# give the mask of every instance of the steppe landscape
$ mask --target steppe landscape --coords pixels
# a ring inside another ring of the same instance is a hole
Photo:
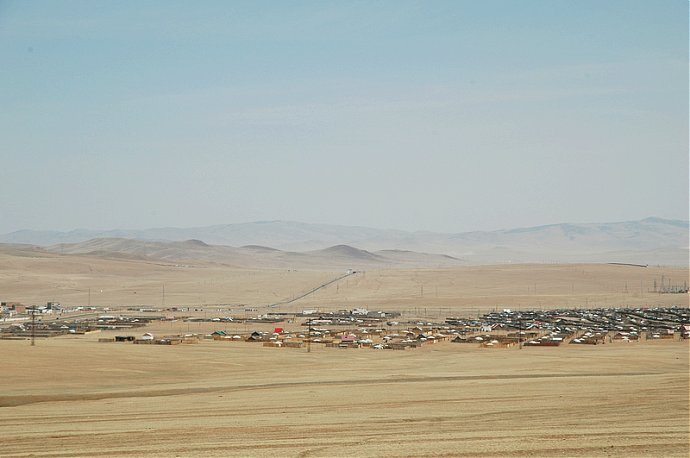
[[[1,456],[403,456],[687,456],[689,451],[688,368],[688,340],[615,342],[604,345],[492,349],[442,342],[407,351],[324,348],[266,348],[254,343],[202,341],[194,345],[167,346],[106,344],[97,341],[120,332],[106,330],[92,334],[39,339],[33,348],[27,340],[1,341],[3,388],[0,400]],[[503,309],[688,306],[688,294],[653,294],[654,281],[681,284],[688,279],[687,267],[643,267],[601,264],[507,265],[379,269],[360,271],[292,303],[291,299],[344,273],[309,261],[310,269],[248,269],[205,261],[180,263],[155,259],[119,259],[112,254],[62,254],[29,248],[6,247],[0,257],[0,292],[9,299],[31,304],[52,300],[72,305],[108,307],[111,313],[126,313],[126,307],[149,307],[162,310],[174,306],[194,307],[199,317],[224,309],[296,312],[304,309],[333,310],[356,307],[403,312],[401,320],[470,316]],[[272,325],[173,321],[153,322],[136,333],[209,333],[219,329],[240,333],[258,329],[272,329]],[[282,326],[300,328],[297,322]]]
[[[690,457],[690,222],[688,212],[688,16],[688,1],[388,0],[0,1],[0,458],[55,457],[373,457],[382,458],[425,457]]]
[[[688,456],[688,342],[610,344],[593,347],[486,350],[441,344],[408,352],[325,349],[311,351],[264,348],[250,343],[159,346],[98,344],[95,338],[79,339],[64,337],[41,342],[31,348],[27,342],[2,341],[3,357],[3,392],[0,396],[0,423],[3,433],[1,456],[409,456]]]

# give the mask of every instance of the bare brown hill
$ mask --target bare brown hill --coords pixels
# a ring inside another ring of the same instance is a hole
[[[118,238],[106,238],[71,244],[59,244],[44,248],[47,252],[109,258],[126,258],[142,260],[155,260],[171,262],[211,262],[246,268],[267,268],[333,270],[349,269],[443,267],[462,265],[462,260],[444,255],[406,251],[388,250],[373,252],[342,244],[323,249],[304,252],[296,252],[284,251],[268,247],[252,245],[241,247],[210,245],[198,240],[190,240],[178,242],[137,240]],[[40,251],[40,248],[23,245],[23,249]]]
[[[338,309],[345,307],[371,307],[393,310],[423,309],[425,313],[441,316],[497,308],[535,308],[635,306],[650,307],[688,304],[688,294],[658,294],[654,287],[661,284],[682,285],[687,284],[688,268],[646,267],[600,264],[525,265],[453,266],[437,268],[369,268],[289,305],[296,311],[303,308]],[[347,269],[360,270],[358,265],[307,254],[296,254],[308,268],[249,268],[196,260],[178,261],[110,255],[62,254],[41,249],[13,247],[4,252],[0,246],[0,300],[39,304],[52,300],[74,305],[174,305],[225,304],[260,306],[292,299],[343,274]],[[343,266],[330,270],[323,267],[326,263]],[[269,251],[278,257],[285,253]],[[408,252],[399,256],[415,256]]]
[[[350,245],[385,257],[379,250],[406,250],[429,253],[442,253],[460,258],[474,265],[499,263],[550,262],[625,262],[660,265],[688,265],[689,223],[685,221],[656,218],[647,218],[635,221],[596,223],[564,223],[531,227],[458,233],[413,232],[396,230],[283,221],[270,221],[191,228],[157,228],[141,230],[76,230],[67,232],[22,230],[0,236],[0,243],[28,243],[45,247],[59,243],[74,243],[103,238],[180,241],[195,239],[211,245],[234,246],[254,245],[271,247],[290,252],[299,252],[319,250],[338,245]]]

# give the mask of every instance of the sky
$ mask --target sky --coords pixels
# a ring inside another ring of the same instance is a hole
[[[17,230],[128,229],[199,226],[267,220],[285,220],[409,230],[456,232],[532,226],[554,223],[624,221],[653,216],[688,220],[688,4],[687,0],[645,1],[624,0],[280,1],[0,1],[0,234]]]

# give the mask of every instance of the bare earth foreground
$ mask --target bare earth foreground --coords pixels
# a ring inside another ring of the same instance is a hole
[[[1,456],[196,456],[200,455],[237,456],[688,456],[688,344],[680,341],[493,350],[443,342],[411,351],[346,350],[315,347],[310,354],[301,349],[272,349],[249,343],[204,342],[196,345],[162,346],[97,343],[96,337],[65,337],[41,341],[33,348],[24,341],[2,341],[3,392],[0,396]]]
[[[305,349],[267,348],[252,343],[203,341],[199,344],[167,346],[98,343],[98,339],[110,332],[39,340],[33,348],[28,341],[0,341],[0,456],[493,456],[689,456],[689,341],[646,341],[597,345],[565,345],[556,348],[490,349],[444,342],[404,351],[313,347],[309,354]],[[363,306],[373,309],[402,310],[404,320],[416,315],[441,318],[504,307],[527,308],[688,305],[688,295],[652,294],[653,285],[663,277],[675,285],[688,280],[688,268],[643,268],[599,265],[534,265],[359,273],[299,301],[270,310],[333,309]],[[249,271],[218,265],[180,265],[47,255],[32,257],[0,256],[0,291],[2,299],[41,304],[54,299],[70,305],[129,306],[202,306],[211,313],[218,305],[259,307],[287,299],[335,277],[334,271]],[[173,332],[161,327],[178,326],[184,333],[189,324],[158,323],[136,332]]]

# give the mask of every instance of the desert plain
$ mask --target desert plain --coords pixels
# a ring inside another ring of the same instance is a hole
[[[39,339],[33,348],[26,340],[0,340],[0,371],[4,385],[0,394],[0,456],[404,456],[689,456],[689,341],[614,342],[593,346],[565,345],[555,348],[489,349],[443,342],[405,351],[326,348],[265,348],[256,343],[203,341],[193,345],[164,346],[98,343],[98,339],[117,331]],[[3,299],[31,304],[58,301],[64,304],[106,306],[114,313],[135,305],[162,309],[177,306],[193,307],[201,314],[243,309],[297,311],[305,309],[333,310],[356,307],[401,311],[403,320],[476,315],[500,308],[522,309],[678,306],[688,308],[688,294],[654,294],[654,280],[681,283],[688,280],[688,268],[618,266],[601,264],[472,266],[452,268],[396,269],[358,272],[294,302],[288,301],[342,274],[327,270],[246,269],[211,263],[170,263],[76,255],[4,253],[0,257],[0,292]],[[240,333],[252,325],[184,322],[156,323],[135,332],[209,332],[218,328]]]

